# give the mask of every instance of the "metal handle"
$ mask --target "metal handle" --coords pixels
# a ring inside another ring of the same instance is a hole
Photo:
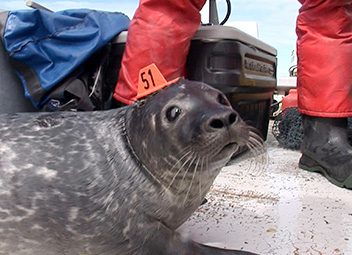
[[[231,4],[230,0],[226,0],[227,6],[227,12],[225,18],[219,23],[218,13],[217,8],[216,0],[209,0],[209,23],[215,25],[224,25],[227,21],[228,20],[231,13]]]

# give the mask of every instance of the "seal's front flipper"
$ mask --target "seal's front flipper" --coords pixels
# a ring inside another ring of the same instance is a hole
[[[136,239],[137,233],[133,231],[134,237],[134,242],[133,247],[139,247],[139,251],[135,254],[142,255],[154,255],[158,254],[163,255],[258,255],[250,252],[242,251],[221,249],[221,248],[207,246],[181,237],[181,235],[166,226],[160,222],[152,224],[148,226],[144,225],[144,227],[140,233]]]
[[[194,254],[205,255],[258,255],[258,254],[240,250],[231,250],[218,248],[196,243],[196,246],[198,246],[197,250],[200,249]]]

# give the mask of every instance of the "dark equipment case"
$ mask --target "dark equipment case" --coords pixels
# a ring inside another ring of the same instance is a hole
[[[204,82],[220,90],[226,94],[234,109],[238,111],[243,119],[260,130],[264,138],[267,136],[271,101],[273,93],[277,83],[276,75],[277,59],[276,57],[277,53],[274,48],[251,36],[235,28],[218,25],[202,26],[197,32],[192,41],[187,62],[187,78]]]

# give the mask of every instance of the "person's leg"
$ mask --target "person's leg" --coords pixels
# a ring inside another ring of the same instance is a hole
[[[331,182],[341,187],[352,188],[352,146],[348,143],[347,134],[347,117],[352,117],[352,18],[352,1],[318,0],[301,0],[302,5],[297,20],[297,25],[298,85],[298,103],[299,109],[303,116],[304,137],[301,149],[302,155],[299,165],[306,170],[320,172],[326,176]]]
[[[125,104],[130,104],[137,100],[138,96],[138,87],[139,71],[143,68],[154,63],[168,82],[185,74],[185,65],[191,39],[201,23],[200,12],[206,0],[140,0],[139,6],[135,13],[128,30],[128,36],[119,74],[119,79],[116,86],[114,96],[115,99]]]

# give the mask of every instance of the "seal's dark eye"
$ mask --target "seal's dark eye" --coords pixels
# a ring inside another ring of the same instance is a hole
[[[173,107],[168,108],[166,112],[166,117],[171,123],[171,121],[175,121],[181,113],[181,109],[180,108],[176,106],[171,106]]]
[[[218,97],[218,102],[223,105],[229,106],[230,105],[229,102],[225,96],[221,94],[219,94]]]

